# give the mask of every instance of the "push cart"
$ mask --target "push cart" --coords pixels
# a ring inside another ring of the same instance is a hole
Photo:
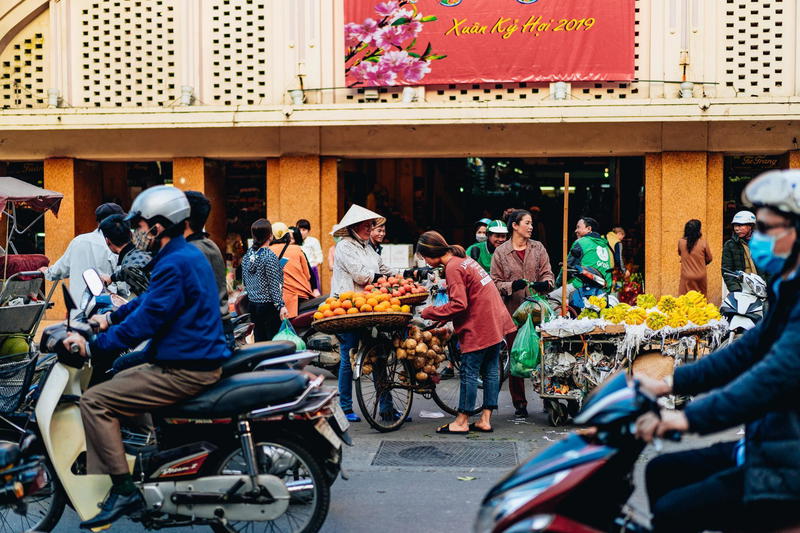
[[[668,332],[648,330],[617,325],[596,328],[580,335],[557,336],[542,332],[540,339],[541,363],[533,373],[534,389],[542,399],[551,426],[562,426],[578,413],[585,396],[612,374],[622,369],[630,373],[644,373],[656,379],[660,379],[671,374],[675,366],[698,359],[716,349],[724,338],[721,333],[725,326],[721,323],[707,326],[685,328]]]

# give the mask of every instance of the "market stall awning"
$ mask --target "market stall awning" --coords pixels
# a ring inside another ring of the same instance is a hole
[[[42,212],[49,210],[57,215],[64,194],[44,189],[12,177],[0,177],[0,211],[5,211],[7,202],[11,202],[17,206],[31,209]]]

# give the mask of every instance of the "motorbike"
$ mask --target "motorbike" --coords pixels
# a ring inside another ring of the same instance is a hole
[[[720,308],[720,312],[729,324],[730,340],[752,328],[763,318],[767,296],[767,287],[765,282],[759,275],[737,271],[736,272],[725,269],[722,275],[739,280],[742,290],[728,293]]]
[[[307,373],[291,370],[255,370],[265,360],[281,360],[285,363],[316,354],[270,357],[270,352],[285,350],[283,343],[266,343],[239,350],[223,364],[223,379],[197,396],[151,413],[155,429],[144,440],[125,439],[125,448],[135,481],[145,501],[145,510],[131,518],[147,529],[205,524],[221,533],[262,525],[278,531],[317,532],[326,518],[330,497],[330,486],[340,473],[343,443],[350,443],[347,420],[339,407],[335,388],[324,387],[322,378],[311,379]],[[52,531],[68,503],[83,520],[94,516],[112,484],[108,476],[86,474],[84,433],[78,403],[92,372],[92,361],[64,348],[63,339],[73,330],[88,338],[94,333],[87,317],[97,309],[102,283],[96,275],[85,278],[94,296],[83,310],[79,311],[66,290],[64,296],[68,309],[67,322],[46,328],[41,339],[41,351],[55,354],[57,360],[45,373],[35,402],[33,423],[47,471],[49,499],[38,502],[35,531]],[[129,437],[138,433],[128,430]]]
[[[569,280],[576,278],[582,280],[582,286],[574,290],[568,297],[568,310],[571,317],[576,317],[586,305],[587,301],[590,296],[598,296],[607,298],[609,307],[613,307],[619,303],[618,299],[614,294],[610,293],[605,278],[600,271],[592,267],[581,267],[577,268],[567,268],[567,275]],[[561,287],[551,292],[548,298],[553,311],[560,315],[562,309],[561,296]],[[557,297],[552,296],[557,293]]]
[[[339,343],[338,338],[334,335],[317,332],[311,325],[313,321],[313,316],[317,309],[330,296],[326,294],[319,297],[301,302],[298,307],[298,315],[289,321],[299,337],[304,341],[307,349],[318,354],[316,358],[310,361],[311,365],[324,369],[337,377],[340,362]],[[243,291],[233,304],[238,314],[243,315],[247,313],[248,300],[246,291]]]
[[[32,452],[36,440],[34,434],[28,434],[21,444],[4,441],[0,442],[0,505],[11,506],[15,512],[25,512],[25,505],[24,498],[34,495],[46,485],[45,471],[43,465],[43,457]]]
[[[474,529],[476,533],[529,532],[569,532],[646,531],[624,507],[633,492],[633,469],[646,444],[635,437],[635,422],[639,416],[649,411],[659,412],[658,402],[639,388],[638,381],[620,372],[590,394],[575,420],[576,424],[596,427],[596,434],[573,433],[523,463],[495,485],[484,498]],[[680,440],[680,434],[673,433],[666,436],[672,440]]]

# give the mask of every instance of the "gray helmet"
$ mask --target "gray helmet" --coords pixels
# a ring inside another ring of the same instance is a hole
[[[745,206],[750,207],[771,207],[790,216],[800,216],[800,170],[790,169],[792,170],[773,170],[763,173],[747,185],[742,194],[742,199]]]
[[[182,222],[190,216],[190,205],[183,191],[174,187],[165,185],[151,187],[140,193],[135,199],[125,220],[134,221],[141,219],[154,223],[160,220],[153,220],[159,218],[165,219],[160,221],[164,226],[174,225]]]

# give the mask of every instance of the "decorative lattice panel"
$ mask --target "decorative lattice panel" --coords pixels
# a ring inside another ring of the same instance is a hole
[[[4,50],[0,51],[0,108],[29,108],[46,107],[48,82],[45,55],[44,57],[45,41],[48,35],[48,13],[45,12],[34,20],[14,37]]]
[[[742,96],[764,96],[785,94],[784,86],[788,83],[787,74],[788,33],[793,31],[793,21],[789,19],[792,12],[791,3],[795,0],[725,0],[723,8],[723,68],[722,81],[726,87]]]
[[[263,0],[212,0],[211,11],[211,38],[210,43],[212,84],[211,89],[211,101],[205,103],[228,105],[264,103],[268,96],[267,46],[267,2]]]
[[[425,100],[429,102],[444,102],[524,100],[535,101],[550,98],[549,83],[495,83],[486,84],[426,86]],[[571,98],[590,100],[608,98],[618,99],[633,98],[649,98],[649,91],[646,83],[616,82],[596,83],[572,83]],[[649,4],[652,0],[635,0],[635,42],[634,77],[638,79],[645,70],[645,62],[650,59],[640,53],[640,43],[649,38],[649,32],[643,27],[647,17],[643,10],[644,4]],[[379,88],[379,101],[385,103],[402,100],[402,87]],[[347,92],[345,101],[364,103],[364,89],[354,89]]]
[[[166,0],[93,0],[80,10],[80,25],[82,50],[80,67],[84,106],[110,107],[115,106],[162,106],[175,104],[181,98],[177,80],[175,31],[176,27],[175,1]]]

